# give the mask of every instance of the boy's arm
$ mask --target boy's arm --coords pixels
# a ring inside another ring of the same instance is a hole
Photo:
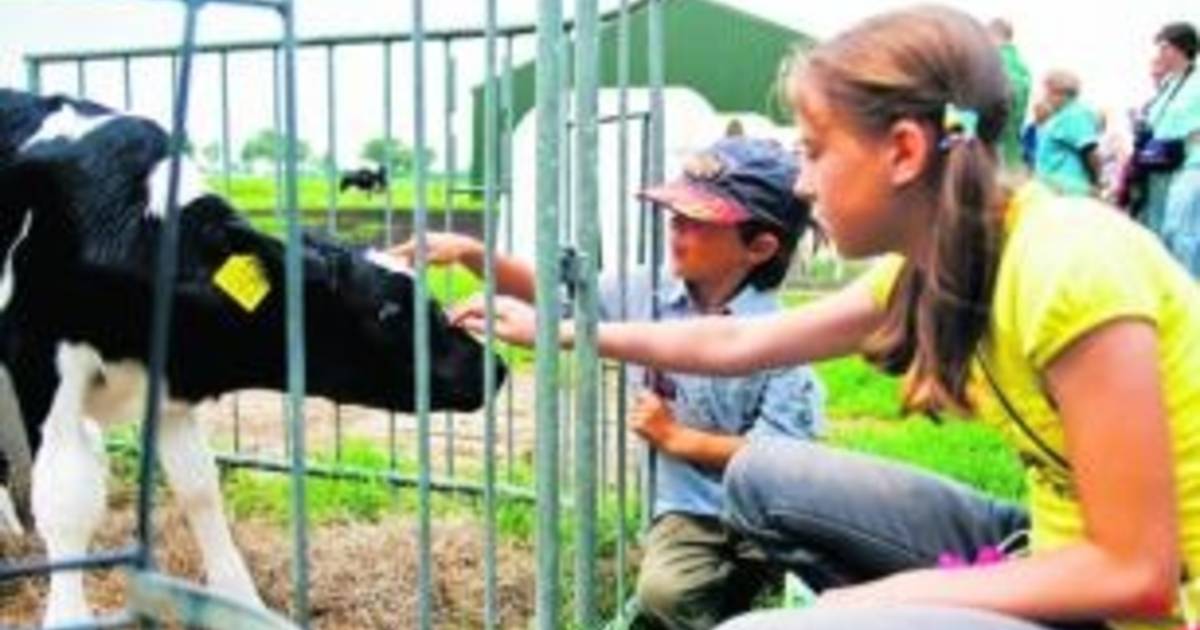
[[[473,237],[447,232],[433,232],[426,235],[427,260],[430,265],[441,266],[460,264],[481,279],[484,274],[485,251],[483,243]],[[496,252],[494,258],[497,293],[504,295],[509,295],[530,303],[535,301],[536,288],[534,270],[529,263],[521,259]],[[416,256],[416,241],[411,239],[388,252],[411,266]]]
[[[822,395],[819,384],[810,369],[801,367],[770,371],[765,377],[764,389],[754,411],[753,424],[743,435],[711,433],[676,422],[673,417],[653,419],[649,430],[663,434],[661,450],[679,458],[704,467],[722,470],[737,451],[749,441],[759,437],[780,436],[798,439],[813,439],[820,433],[822,414]],[[662,404],[666,417],[670,414],[669,408]]]
[[[743,436],[710,433],[691,427],[677,421],[665,401],[651,393],[645,393],[640,397],[632,415],[632,429],[656,449],[671,456],[703,467],[722,470],[733,456],[747,441]]]

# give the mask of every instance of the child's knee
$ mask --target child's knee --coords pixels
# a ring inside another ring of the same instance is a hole
[[[679,575],[664,569],[644,566],[638,577],[637,588],[637,595],[640,608],[654,618],[673,618],[684,599],[686,588]]]

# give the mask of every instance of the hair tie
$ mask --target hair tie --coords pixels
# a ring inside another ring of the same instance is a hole
[[[942,119],[942,128],[944,135],[939,147],[945,150],[960,142],[967,142],[977,139],[978,133],[979,113],[973,109],[959,106],[950,103],[946,103]]]

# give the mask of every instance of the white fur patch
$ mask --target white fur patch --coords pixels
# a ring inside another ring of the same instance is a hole
[[[372,248],[365,251],[364,257],[367,261],[379,267],[395,273],[401,273],[409,276],[413,276],[413,270],[402,262],[399,258],[390,255],[379,249]]]
[[[105,363],[102,369],[103,383],[91,387],[88,391],[84,402],[86,415],[95,419],[102,427],[121,423],[140,420],[144,411],[148,385],[147,372],[144,365],[136,361],[122,361],[113,363]]]
[[[161,160],[152,171],[149,181],[149,202],[146,209],[146,216],[160,218],[165,218],[167,211],[170,168],[170,157]],[[193,161],[185,156],[181,158],[178,200],[178,207],[183,208],[192,201],[206,193],[206,188],[200,173]]]
[[[21,229],[6,253],[2,271],[0,277],[0,312],[4,311],[8,306],[14,294],[16,281],[14,267],[14,260],[19,245],[27,238],[32,222],[33,215],[32,208],[26,211]]]
[[[19,536],[24,535],[24,529],[16,513],[14,503],[7,489],[0,487],[0,531]]]
[[[88,116],[82,115],[71,104],[64,104],[61,108],[43,120],[42,124],[34,135],[27,139],[20,149],[22,153],[40,142],[64,138],[71,140],[82,138],[96,128],[117,117],[115,114],[108,114]]]

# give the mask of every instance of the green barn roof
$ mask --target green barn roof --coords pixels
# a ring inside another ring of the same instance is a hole
[[[786,122],[786,116],[776,102],[774,88],[779,64],[794,47],[811,47],[815,39],[800,32],[713,0],[663,0],[665,85],[690,87],[703,96],[719,111],[754,111],[779,122]],[[646,50],[649,2],[643,0],[631,6],[629,22],[631,52],[629,86],[647,86],[647,55],[637,53]],[[513,120],[516,125],[535,105],[536,60],[513,68]],[[600,29],[600,86],[617,87],[617,22],[609,19]],[[472,179],[481,180],[483,146],[483,85],[473,88],[473,134]]]

